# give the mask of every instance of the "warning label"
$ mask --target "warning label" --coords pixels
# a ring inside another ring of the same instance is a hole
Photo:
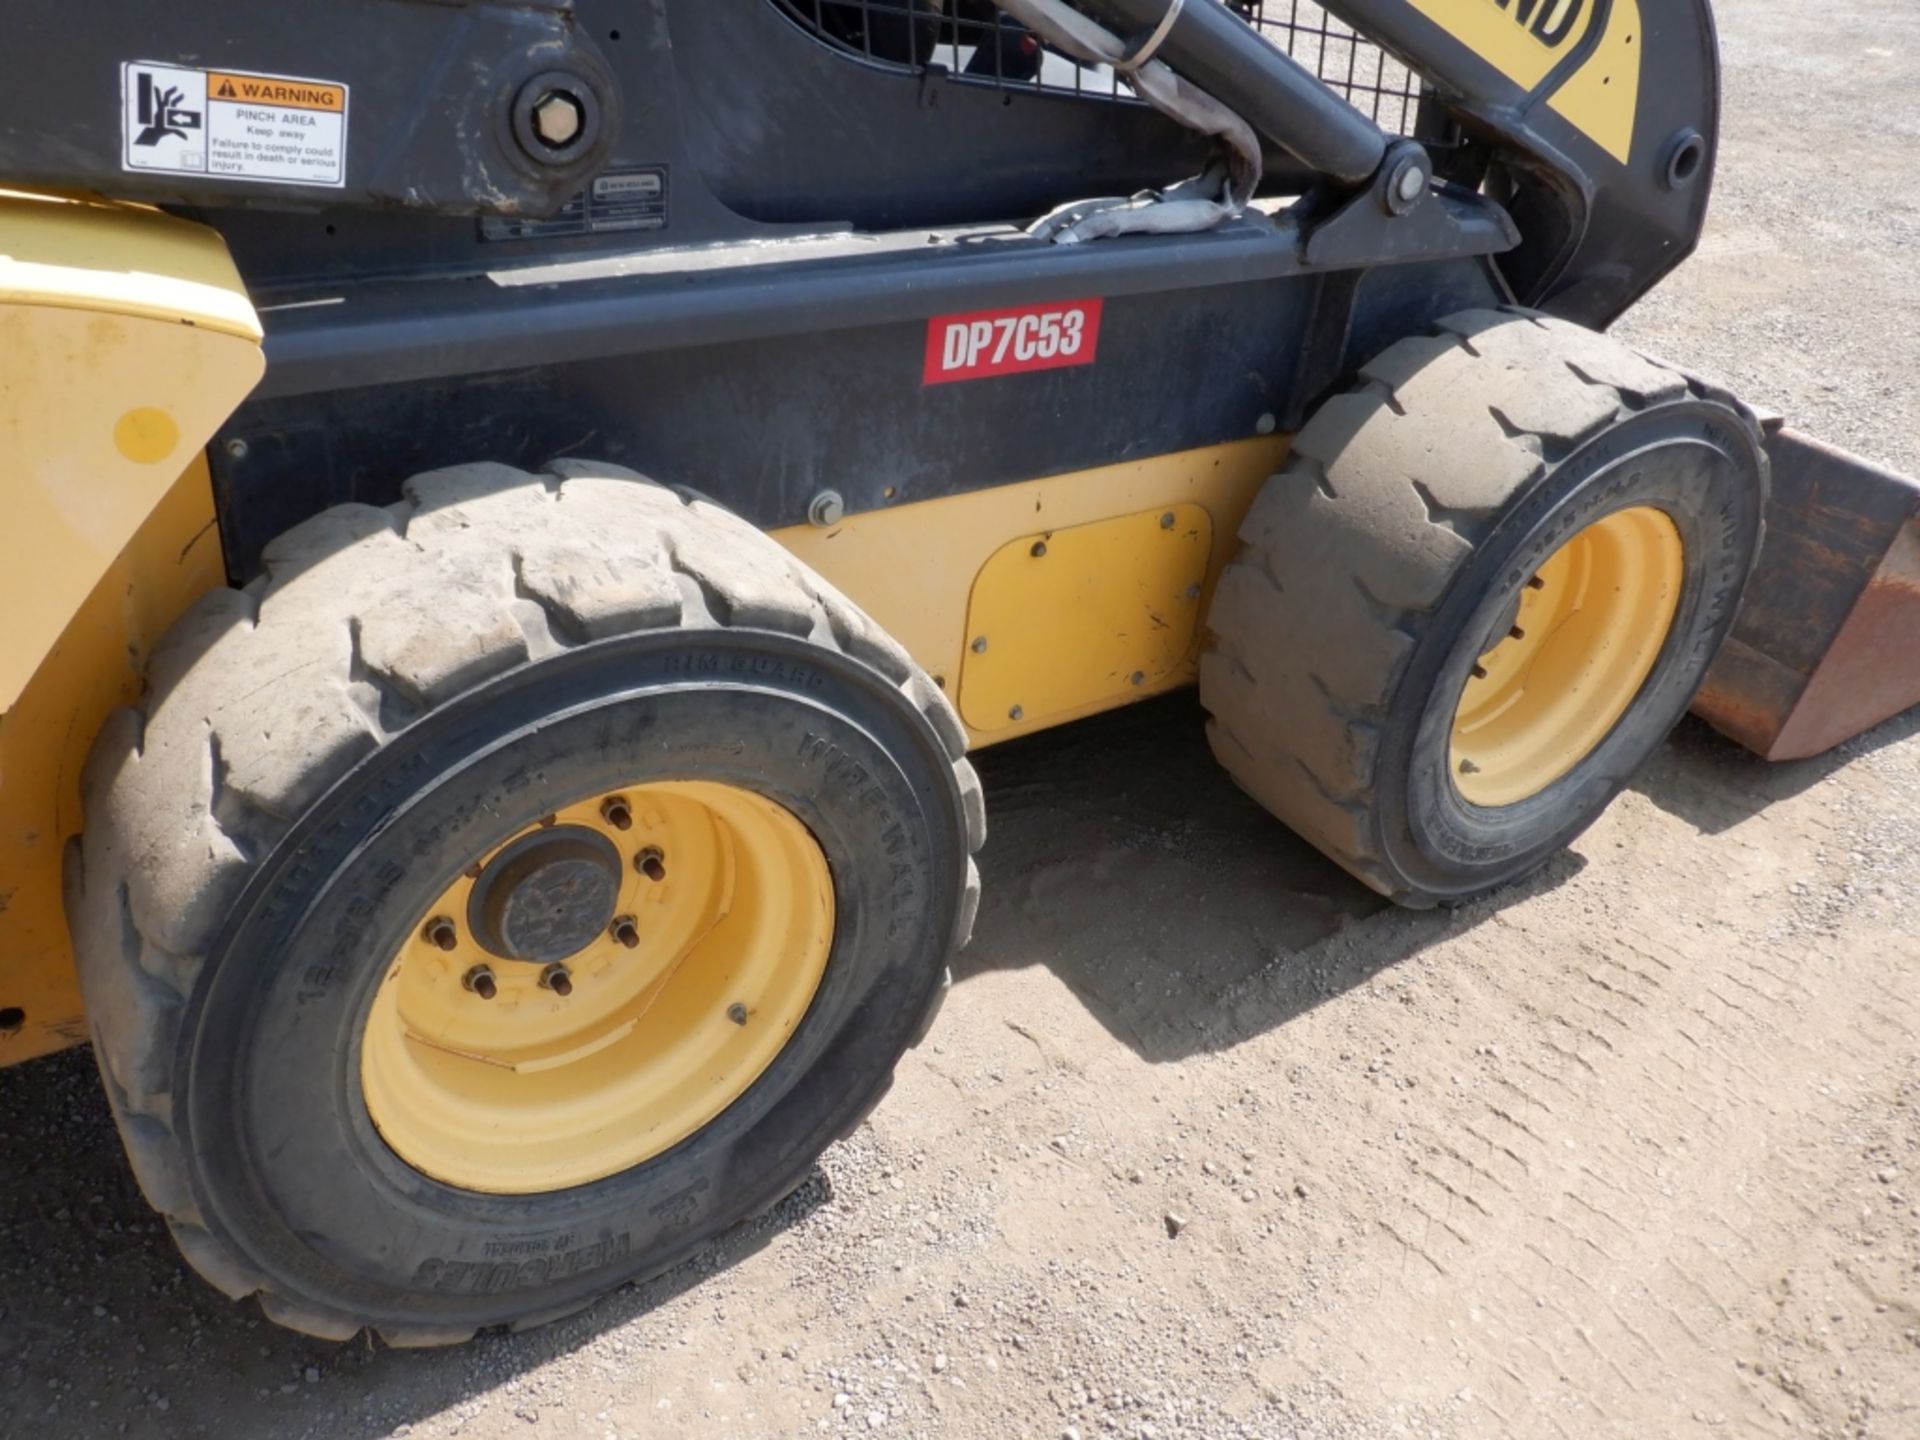
[[[199,175],[243,181],[337,187],[345,186],[349,87],[328,81],[240,72],[193,69],[132,61],[123,66],[124,167],[129,170]]]

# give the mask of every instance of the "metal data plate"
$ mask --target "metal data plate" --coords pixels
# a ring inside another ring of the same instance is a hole
[[[987,732],[1106,707],[1150,690],[1184,664],[1192,654],[1212,543],[1212,519],[1199,505],[1181,504],[1054,531],[1035,532],[1001,547],[984,563],[973,586],[968,616],[968,639],[957,698],[962,715],[974,731]]]

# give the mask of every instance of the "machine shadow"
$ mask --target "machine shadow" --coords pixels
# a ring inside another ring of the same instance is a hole
[[[955,964],[956,982],[987,971],[1043,965],[1052,970],[1103,1026],[1150,1063],[1225,1049],[1282,1024],[1518,900],[1565,882],[1585,865],[1576,853],[1563,854],[1537,876],[1486,899],[1454,910],[1406,911],[1390,905],[1267,814],[1213,760],[1205,738],[1205,716],[1192,692],[1183,692],[984,751],[975,757],[988,797],[989,839],[982,856],[983,903],[973,942]]]

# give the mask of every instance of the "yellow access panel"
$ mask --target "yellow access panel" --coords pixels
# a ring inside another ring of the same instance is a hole
[[[1193,648],[1213,543],[1212,517],[1198,504],[1184,503],[1017,538],[994,553],[975,580],[968,617],[970,637],[956,698],[968,727],[983,734],[1120,703],[1156,688],[1183,666]]]

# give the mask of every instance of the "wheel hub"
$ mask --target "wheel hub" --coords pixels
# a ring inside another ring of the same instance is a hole
[[[607,837],[582,825],[554,826],[519,837],[488,863],[474,883],[468,906],[468,922],[476,940],[495,956],[542,965],[553,964],[578,954],[606,933],[613,921],[623,880],[621,853]]]
[[[795,814],[754,792],[712,781],[654,782],[575,802],[480,854],[432,900],[392,958],[363,1025],[360,1068],[362,1092],[372,1124],[399,1158],[436,1180],[478,1192],[530,1195],[588,1183],[654,1158],[701,1128],[742,1097],[783,1049],[805,1016],[825,971],[834,932],[834,882],[819,844]]]
[[[1519,587],[1467,679],[1452,726],[1451,757],[1454,788],[1471,804],[1492,808],[1515,804],[1542,792],[1596,750],[1628,710],[1651,673],[1669,634],[1684,583],[1685,557],[1679,530],[1664,510],[1637,505],[1604,517],[1573,535]]]

